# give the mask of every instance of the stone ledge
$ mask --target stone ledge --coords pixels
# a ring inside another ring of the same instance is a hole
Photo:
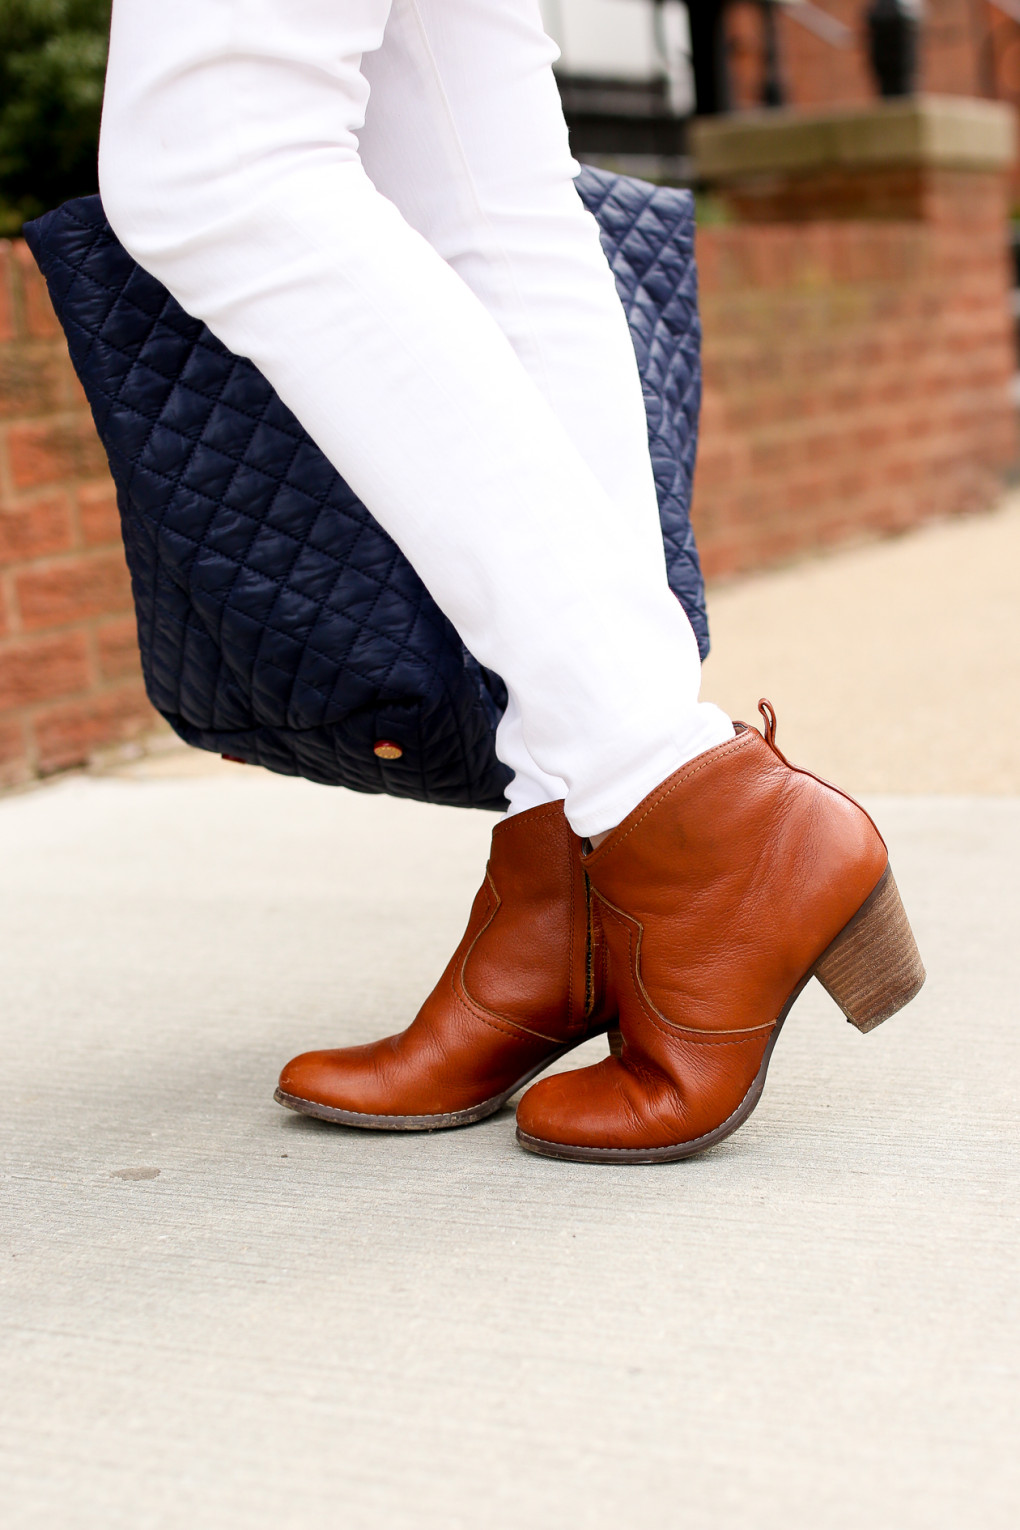
[[[1016,121],[1014,109],[1005,103],[960,97],[923,95],[855,107],[809,112],[799,109],[771,109],[697,120],[692,124],[691,146],[697,178],[712,182],[758,174],[803,173],[836,167],[857,168],[892,165],[1003,172],[1016,158]]]

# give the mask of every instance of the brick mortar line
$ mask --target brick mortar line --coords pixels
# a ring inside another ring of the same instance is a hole
[[[51,636],[64,636],[76,630],[86,631],[134,618],[135,612],[133,605],[129,604],[125,607],[100,613],[47,627],[41,627],[22,630],[16,634],[12,633],[0,637],[0,652],[27,641],[31,642]]]
[[[7,637],[0,639],[0,653],[9,648],[15,644],[23,644],[51,636],[65,636],[79,630],[87,632],[95,626],[100,626],[105,623],[125,619],[134,615],[132,606],[84,618],[77,618],[72,621],[31,628],[21,627],[17,633],[9,633]]]
[[[94,421],[87,403],[77,403],[39,414],[8,416],[4,419],[5,425],[41,425],[45,427],[50,425],[72,423],[85,419],[94,430]]]
[[[56,494],[65,494],[70,501],[76,525],[80,517],[80,491],[94,486],[107,487],[112,486],[112,479],[87,477],[56,480],[5,496],[0,487],[0,518],[6,513],[29,512],[38,500]],[[106,543],[94,544],[95,548],[117,546],[121,540],[119,535]],[[81,551],[93,551],[93,546],[83,547]]]
[[[102,679],[101,658],[98,645],[104,630],[133,622],[134,616],[133,608],[121,611],[62,625],[58,627],[36,629],[0,637],[0,660],[31,652],[48,643],[60,643],[79,634],[84,637],[89,651],[95,650],[95,665],[93,673],[97,679]]]
[[[15,560],[6,566],[11,572],[19,572],[29,569],[36,570],[41,566],[61,567],[70,564],[79,564],[103,558],[108,558],[112,553],[123,552],[123,543],[119,539],[106,542],[71,548],[61,552],[43,553],[33,557]],[[0,517],[5,512],[0,509]]]
[[[20,638],[23,632],[19,606],[15,598],[13,569],[0,570],[0,588],[3,594],[3,603],[2,608],[10,624],[9,631],[3,642],[9,641],[13,638]]]
[[[0,727],[12,722],[21,723],[28,727],[57,713],[63,708],[78,708],[101,702],[108,698],[122,696],[143,713],[151,712],[154,719],[159,719],[159,715],[148,699],[141,674],[113,680],[92,679],[85,683],[0,709]]]
[[[103,674],[99,646],[98,629],[99,623],[94,620],[85,624],[82,629],[85,635],[87,657],[92,686],[97,686],[106,683]]]
[[[74,368],[67,347],[67,343],[63,336],[30,336],[22,337],[16,336],[11,338],[0,339],[0,352],[8,352],[22,354],[28,352],[57,357],[65,371],[74,376]]]
[[[7,427],[6,422],[0,421],[0,510],[11,501],[15,494],[9,466],[7,443]]]
[[[29,331],[23,271],[17,246],[25,242],[20,239],[9,238],[2,241],[7,257],[5,262],[7,274],[7,287],[11,300],[11,310],[13,321],[15,342],[29,338]]]
[[[64,706],[97,700],[120,693],[136,699],[151,711],[155,722],[162,722],[160,716],[148,699],[140,676],[135,679],[124,679],[100,682],[72,692],[63,693],[45,700],[27,703],[0,711],[0,724],[9,722],[24,723],[27,727]]]

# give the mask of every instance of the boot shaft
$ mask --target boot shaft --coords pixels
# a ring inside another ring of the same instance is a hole
[[[467,930],[454,958],[455,979],[477,1005],[531,1031],[568,1037],[583,1029],[591,1006],[593,979],[589,937],[589,898],[578,838],[570,829],[559,802],[506,818],[495,827],[485,879],[476,897]]]
[[[887,863],[887,849],[867,814],[848,797],[806,772],[796,769],[755,730],[740,724],[736,738],[684,766],[652,793],[583,864],[603,910],[614,980],[621,964],[636,965],[642,987],[655,993],[668,1021],[691,1030],[741,1032],[774,1022],[791,989],[877,885]]]

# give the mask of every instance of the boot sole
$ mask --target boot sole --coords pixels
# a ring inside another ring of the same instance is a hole
[[[815,976],[841,1009],[848,1021],[864,1034],[900,1010],[920,991],[926,976],[891,870],[888,865],[874,890],[796,986],[775,1023],[756,1076],[736,1109],[715,1129],[697,1138],[663,1147],[642,1149],[604,1148],[551,1142],[531,1136],[517,1127],[516,1137],[521,1146],[539,1155],[578,1162],[645,1164],[676,1161],[697,1155],[727,1138],[746,1122],[762,1095],[771,1057],[783,1025],[798,997]]]
[[[386,1115],[363,1113],[326,1105],[289,1094],[277,1087],[273,1097],[277,1103],[300,1114],[335,1124],[366,1130],[389,1131],[436,1131],[473,1124],[494,1114],[504,1106],[511,1097],[551,1065],[586,1041],[604,1032],[594,1031],[556,1050],[504,1091],[464,1110],[424,1115]]]

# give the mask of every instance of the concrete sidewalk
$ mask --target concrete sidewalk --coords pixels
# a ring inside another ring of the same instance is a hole
[[[543,1161],[514,1146],[512,1110],[476,1127],[432,1136],[361,1134],[287,1114],[270,1098],[279,1066],[296,1049],[370,1038],[405,1024],[449,957],[482,872],[490,817],[332,791],[171,750],[101,779],[80,777],[0,802],[0,1020],[9,1067],[0,1180],[0,1471],[4,1524],[12,1530],[290,1530],[316,1523],[351,1530],[748,1530],[1007,1530],[1020,1514],[1016,1413],[1020,1359],[1017,1098],[1020,797],[977,792],[1018,791],[1008,606],[1020,561],[1005,567],[1015,510],[719,591],[708,690],[746,715],[762,690],[778,703],[783,744],[853,786],[917,786],[907,762],[930,754],[950,795],[872,797],[929,970],[929,985],[905,1014],[861,1038],[812,984],[784,1030],[761,1106],[741,1133],[690,1163],[625,1169]],[[1005,739],[994,772],[977,778],[952,738],[961,718]],[[879,645],[854,593],[901,590],[901,628]],[[816,665],[853,721],[839,732],[812,722],[810,675]],[[854,619],[863,647],[825,652],[832,624]],[[817,611],[812,645],[794,642],[798,612]],[[906,707],[915,722],[901,734],[886,724]],[[938,603],[963,567],[956,605]]]
[[[927,989],[906,1014],[862,1039],[813,984],[788,1023],[762,1104],[742,1133],[691,1163],[634,1169],[555,1164],[515,1148],[512,1111],[462,1132],[392,1137],[333,1128],[284,1113],[270,1099],[278,1064],[300,1047],[370,1038],[404,1023],[447,960],[478,878],[490,826],[485,817],[330,791],[252,774],[228,780],[76,781],[0,803],[0,1014],[10,1075],[3,1117],[2,1460],[5,1526],[123,1530],[330,1525],[356,1530],[682,1526],[899,1530],[1014,1526],[1017,1512],[1017,994],[1015,976],[1020,806],[1015,800],[889,799],[875,802],[931,974]]]
[[[705,668],[704,693],[734,715],[757,721],[756,702],[764,692],[777,704],[784,750],[852,792],[1020,793],[1020,494],[1013,493],[992,513],[936,524],[899,538],[870,544],[739,581],[710,592],[709,610],[713,647]]]

